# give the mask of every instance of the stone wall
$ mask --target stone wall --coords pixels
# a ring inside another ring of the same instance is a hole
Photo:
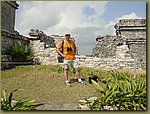
[[[33,60],[35,64],[47,65],[50,64],[58,64],[57,58],[56,47],[54,41],[54,39],[52,37],[48,36],[43,32],[39,30],[35,29],[31,29],[30,33],[28,34],[31,36],[30,39],[30,45],[32,48],[34,54],[34,58]]]
[[[130,48],[130,53],[133,59],[135,57],[137,59],[137,63],[140,68],[146,68],[146,40],[140,39],[142,40],[139,39],[137,40],[128,40],[127,43],[129,50]]]
[[[122,20],[121,20],[114,26],[117,32],[118,30],[120,34],[120,35],[125,37],[123,38],[127,40],[134,39],[146,39],[146,19],[124,19]]]
[[[9,62],[13,61],[12,58],[11,54],[10,53],[10,46],[18,42],[20,42],[25,45],[29,46],[29,40],[28,38],[21,35],[16,35],[8,33],[4,31],[1,31],[1,69],[10,68],[11,66],[15,66],[13,65],[8,64],[5,62]]]
[[[114,26],[116,30],[116,35],[114,36],[107,35],[105,36],[100,36],[96,38],[96,45],[94,49],[93,50],[92,57],[86,56],[85,55],[81,56],[76,56],[77,60],[79,60],[79,62],[81,66],[98,68],[109,68],[113,69],[120,68],[133,68],[134,66],[134,62],[136,63],[136,67],[141,68],[146,68],[146,19],[125,19],[121,20]],[[22,36],[18,32],[14,30],[15,20],[15,11],[18,7],[18,4],[14,1],[2,1],[1,4],[1,20],[2,25],[1,36],[1,52],[2,56],[1,57],[1,61],[11,61],[11,57],[9,54],[9,47],[13,44],[17,42],[21,42],[25,45],[29,45],[30,44],[33,50],[34,54],[34,62],[40,64],[58,64],[56,48],[57,42],[63,38],[63,36],[55,35],[49,36],[47,35],[43,32],[36,29],[31,29],[30,34],[29,32],[30,38]]]
[[[124,68],[129,69],[134,67],[134,60],[128,52],[129,50],[128,51],[128,47],[126,44],[119,46],[117,46],[115,54],[118,56],[113,56],[105,58],[100,58],[95,56],[95,57],[80,56],[76,56],[76,57],[79,62],[80,66],[90,67],[95,68],[99,68],[114,69],[120,69]],[[138,67],[137,65],[136,67]]]
[[[29,45],[29,40],[28,38],[24,36],[19,34],[18,32],[14,30],[15,20],[15,11],[18,7],[18,3],[17,5],[16,1],[2,1],[1,4],[1,28],[2,26],[1,31],[1,56],[2,54],[1,59],[1,61],[11,61],[10,51],[9,50],[11,45],[16,43],[19,42],[23,43],[25,45]]]
[[[110,36],[108,35],[104,37],[103,36],[98,38],[96,38],[96,45],[94,49],[93,50],[93,56],[96,56],[102,58],[108,57],[115,56],[116,48],[116,44],[115,39],[116,41],[116,36]]]
[[[29,41],[28,37],[26,37],[22,35],[18,34],[20,33],[14,30],[15,20],[15,11],[18,7],[19,5],[15,2],[17,1],[2,1],[1,4],[1,69],[6,68],[8,68],[12,65],[6,63],[8,62],[12,62],[12,58],[10,54],[10,46],[16,43],[21,42],[23,44],[28,46],[29,45]]]
[[[131,60],[130,64],[135,58],[136,60],[136,64],[138,68],[146,68],[146,19],[124,19],[122,20],[121,20],[114,26],[116,30],[116,36],[110,36],[108,35],[104,36],[100,36],[97,38],[96,39],[96,45],[94,49],[93,50],[93,57],[102,58],[106,59],[109,58],[116,58],[118,62],[119,60],[121,63],[117,63],[117,64],[121,64],[122,63],[121,61],[124,61],[124,66],[127,67],[128,63],[127,61]],[[134,64],[130,65],[128,65],[133,67]],[[125,49],[124,51],[121,49]],[[121,57],[124,56],[124,58]],[[125,60],[128,59],[130,60]]]
[[[14,30],[15,20],[15,10],[19,8],[18,7],[19,5],[15,2],[17,1],[2,1],[1,4],[1,10],[2,8],[1,17],[2,28],[1,31],[1,52],[2,56],[1,57],[2,67],[0,68],[9,68],[10,64],[10,62],[12,62],[12,59],[10,54],[10,50],[9,50],[11,45],[16,43],[19,42],[20,42],[25,45],[31,45],[32,48],[34,53],[34,62],[40,64],[54,64],[59,62],[57,62],[56,53],[56,47],[54,42],[54,38],[51,37],[46,35],[45,33],[36,29],[31,29],[30,33],[28,34],[32,37],[29,38],[19,34],[18,32]],[[8,62],[9,64],[7,64]]]
[[[34,54],[34,59],[33,60],[35,64],[47,65],[50,64],[56,64],[57,63],[56,52],[56,48],[45,48],[44,46],[44,42],[42,42],[39,40],[31,40],[30,43],[31,46]]]
[[[4,29],[13,33],[14,32],[15,20],[15,12],[19,5],[15,2],[17,1],[1,1],[1,29]]]
[[[17,35],[12,33],[8,33],[8,32],[2,30],[1,33],[1,53],[2,55],[6,55],[10,54],[9,50],[11,45],[16,43],[19,42],[23,43],[25,45],[29,45],[29,41],[28,37],[23,36],[19,34]]]

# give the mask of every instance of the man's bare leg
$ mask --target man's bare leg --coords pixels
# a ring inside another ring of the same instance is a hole
[[[80,68],[76,68],[76,77],[78,80],[78,82],[83,83],[82,79],[81,81],[80,72]]]
[[[68,79],[68,69],[65,69],[64,71],[64,75],[66,82]]]
[[[80,69],[78,68],[76,68],[76,79],[80,79]]]
[[[66,82],[67,86],[71,86],[69,82],[68,73],[68,69],[64,69],[64,75]]]

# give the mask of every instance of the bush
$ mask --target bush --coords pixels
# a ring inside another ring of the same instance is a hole
[[[92,80],[93,87],[96,89],[99,94],[99,98],[96,100],[87,100],[87,104],[90,109],[93,110],[106,110],[105,106],[109,106],[114,110],[146,110],[146,80],[144,79],[138,78],[138,77],[135,79],[130,75],[126,72],[125,73],[121,73],[116,71],[111,71],[111,74],[113,78],[110,78],[110,80],[108,80],[106,84],[99,82],[98,83]]]
[[[16,43],[10,46],[10,53],[11,55],[13,60],[16,61],[31,61],[33,58],[33,53],[30,47],[22,44],[21,42],[17,43]]]
[[[31,110],[38,106],[40,104],[35,104],[35,100],[30,100],[27,98],[25,98],[21,100],[14,102],[13,102],[12,98],[15,91],[18,91],[18,89],[14,90],[13,90],[8,97],[5,89],[3,92],[3,98],[1,100],[1,109],[4,110]]]

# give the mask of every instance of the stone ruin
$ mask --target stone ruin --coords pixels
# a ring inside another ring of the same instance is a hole
[[[19,5],[15,2],[17,1],[1,1],[1,69],[9,67],[11,65],[5,64],[8,62],[12,61],[12,60],[9,49],[11,45],[16,43],[19,42],[23,43],[25,45],[29,45],[29,41],[28,37],[26,37],[22,35],[18,34],[20,33],[14,30],[15,22],[15,16],[16,8],[17,10]]]
[[[125,68],[129,69],[134,67],[139,68],[146,68],[146,19],[125,19],[121,20],[114,26],[116,30],[116,35],[114,36],[107,35],[105,36],[98,36],[96,39],[96,45],[94,49],[93,50],[92,56],[80,55],[76,55],[77,60],[79,60],[80,67],[81,66],[83,66],[97,68],[108,68],[112,69]],[[37,64],[58,64],[56,48],[57,42],[63,38],[63,36],[55,35],[49,36],[47,35],[43,32],[37,29],[31,29],[29,34],[30,38],[19,34],[18,32],[14,30],[15,20],[15,10],[18,9],[18,4],[14,1],[2,1],[1,4],[2,13],[1,18],[2,22],[1,37],[1,52],[2,56],[1,57],[2,67],[4,66],[3,62],[11,61],[11,55],[10,57],[9,47],[13,44],[17,42],[21,42],[25,45],[31,45],[32,48],[34,53],[34,62]]]
[[[30,37],[29,40],[30,38],[30,45],[32,48],[34,55],[33,63],[34,62],[36,64],[41,64],[46,65],[51,64],[55,64],[57,63],[56,52],[56,47],[54,38],[46,35],[44,32],[37,29],[31,29],[29,33]]]
[[[36,64],[46,64],[59,63],[57,62],[56,53],[56,49],[55,51],[56,46],[54,40],[54,38],[47,35],[43,32],[36,29],[31,29],[30,34],[29,32],[30,37],[26,37],[22,35],[18,34],[20,33],[14,30],[15,22],[15,13],[19,6],[16,2],[17,1],[2,1],[1,4],[1,24],[2,22],[1,31],[1,69],[10,68],[10,67],[15,65],[16,64],[27,64],[24,62],[18,63],[13,61],[11,56],[10,53],[10,46],[18,42],[20,42],[25,45],[30,46],[32,47],[34,54],[34,58],[33,62]]]
[[[96,39],[96,45],[94,49],[93,50],[92,56],[80,55],[76,55],[76,57],[79,62],[80,66],[92,67],[93,68],[120,69],[124,68],[128,69],[136,67],[137,68],[146,68],[146,19],[124,19],[119,21],[115,26],[116,31],[116,35],[114,36],[107,35],[105,36],[98,36]],[[59,64],[57,58],[56,46],[58,41],[63,39],[63,36],[56,35],[48,36],[43,32],[32,28],[29,34],[31,36],[30,39],[30,46],[31,44],[35,54],[35,61],[39,61],[39,64],[47,64],[45,65],[52,64]]]
[[[30,29],[29,35],[31,36],[30,39],[31,40],[40,40],[40,42],[44,42],[44,48],[55,48],[56,47],[54,42],[54,38],[46,35],[43,31],[39,31],[38,29]]]
[[[114,26],[116,30],[116,36],[110,36],[108,35],[104,36],[100,36],[96,38],[96,46],[93,50],[93,57],[106,58],[114,58],[119,60],[129,61],[124,64],[132,63],[130,65],[132,66],[133,58],[135,63],[136,62],[137,67],[142,68],[146,68],[146,19],[124,19],[122,20],[121,20]]]

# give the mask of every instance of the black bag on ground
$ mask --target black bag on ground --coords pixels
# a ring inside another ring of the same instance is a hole
[[[92,80],[96,81],[97,82],[100,80],[101,81],[95,74],[94,76],[90,76],[89,79],[89,84],[92,84]]]
[[[94,75],[92,76],[90,76],[89,79],[89,84],[92,84],[92,80],[96,81],[96,82],[100,81],[105,84],[106,84],[106,80],[101,80],[98,76]]]

